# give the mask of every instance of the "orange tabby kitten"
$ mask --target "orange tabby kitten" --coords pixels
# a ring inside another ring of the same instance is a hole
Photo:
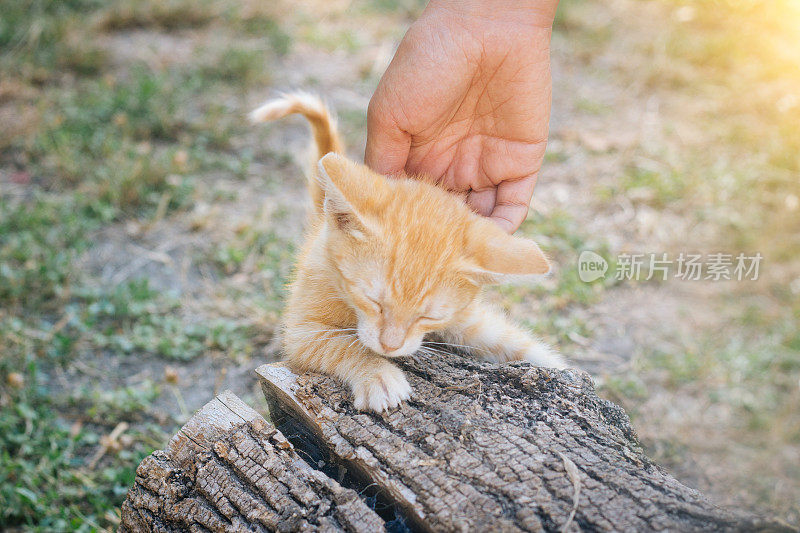
[[[423,181],[403,177],[387,178],[345,157],[332,119],[320,99],[306,94],[293,94],[267,103],[251,114],[252,121],[268,121],[299,112],[311,123],[319,161],[317,170],[310,175],[309,186],[313,202],[309,232],[301,253],[284,316],[284,348],[290,363],[297,371],[319,371],[339,378],[353,390],[355,408],[380,412],[409,398],[412,390],[403,373],[390,359],[446,344],[467,349],[490,361],[526,360],[542,366],[563,368],[563,358],[479,299],[482,285],[507,281],[516,276],[544,274],[550,269],[546,258],[534,241],[509,235],[491,221],[473,213],[458,196]],[[425,335],[436,331],[444,343],[422,342]]]

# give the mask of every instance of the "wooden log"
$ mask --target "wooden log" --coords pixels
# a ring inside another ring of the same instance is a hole
[[[371,532],[383,530],[383,520],[363,502],[357,493],[343,487],[301,459],[280,431],[227,390],[198,411],[170,441],[165,450],[154,452],[139,465],[135,482],[122,506],[120,532],[163,531],[336,531]]]
[[[354,488],[371,487],[384,506],[382,515],[396,530],[443,531],[795,531],[791,527],[738,511],[717,507],[697,491],[682,484],[644,455],[624,410],[598,397],[588,374],[577,370],[555,371],[518,363],[499,365],[480,362],[454,353],[435,356],[421,355],[396,360],[414,389],[413,398],[394,411],[379,414],[355,412],[349,392],[332,378],[315,374],[295,375],[283,364],[264,365],[257,369],[276,427],[283,429],[296,448],[307,451],[327,473],[339,472],[339,478]]]

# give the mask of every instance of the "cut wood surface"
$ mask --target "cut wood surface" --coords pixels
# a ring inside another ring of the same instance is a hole
[[[735,510],[720,508],[655,465],[644,454],[623,409],[597,396],[589,375],[577,370],[558,371],[531,367],[526,363],[497,365],[479,362],[457,354],[419,355],[395,361],[405,371],[415,392],[411,400],[395,410],[381,414],[355,412],[349,392],[332,378],[315,374],[295,375],[283,364],[262,365],[258,370],[274,424],[283,430],[297,449],[314,458],[316,465],[354,487],[371,488],[384,506],[383,517],[393,528],[429,531],[795,531],[790,527]],[[398,519],[392,521],[386,506],[394,506]]]
[[[120,531],[336,531],[372,532],[383,530],[383,520],[352,490],[346,489],[301,459],[280,431],[227,390],[198,411],[170,441],[165,450],[154,452],[138,466],[135,483],[122,506]]]

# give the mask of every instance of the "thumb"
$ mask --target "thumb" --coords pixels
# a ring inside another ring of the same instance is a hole
[[[373,171],[386,175],[401,173],[405,168],[411,146],[411,136],[400,128],[391,114],[387,110],[390,106],[376,93],[370,102],[367,115],[367,139],[365,155],[365,162]]]

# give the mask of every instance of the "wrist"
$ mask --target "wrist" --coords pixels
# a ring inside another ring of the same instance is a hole
[[[463,18],[488,22],[524,24],[550,29],[553,23],[556,10],[559,0],[430,0],[425,12],[437,12],[446,11]]]

